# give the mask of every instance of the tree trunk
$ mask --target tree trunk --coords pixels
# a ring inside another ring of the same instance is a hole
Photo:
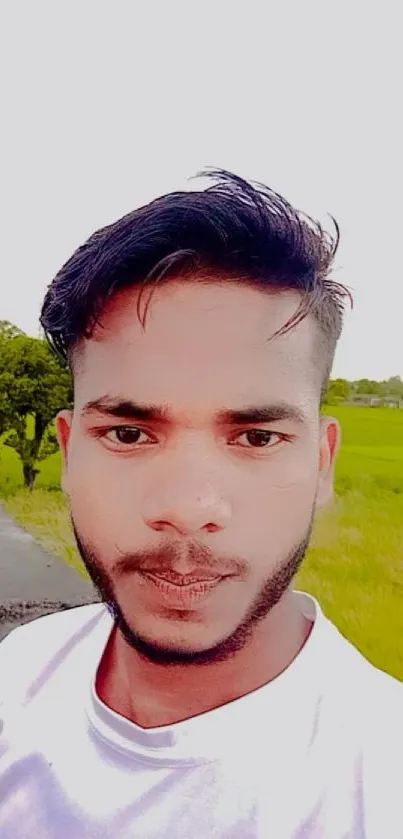
[[[31,465],[24,464],[23,467],[24,483],[25,487],[32,491],[35,481],[36,475],[40,472]]]

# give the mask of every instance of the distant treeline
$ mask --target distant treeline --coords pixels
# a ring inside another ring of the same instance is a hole
[[[350,381],[341,378],[333,379],[329,382],[329,386],[325,399],[325,404],[338,404],[342,403],[380,405],[388,405],[392,406],[403,407],[403,381],[400,376],[393,376],[386,380],[380,381],[370,380],[365,378],[357,381]]]

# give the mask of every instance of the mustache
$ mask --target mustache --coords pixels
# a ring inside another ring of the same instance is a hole
[[[242,575],[248,570],[244,561],[234,558],[219,557],[205,546],[196,543],[178,544],[170,542],[165,542],[157,547],[150,549],[145,549],[129,553],[123,552],[117,547],[120,557],[114,562],[114,569],[119,575],[123,575],[138,571],[144,572],[157,570],[162,573],[175,571],[175,567],[179,561],[186,561],[194,571],[202,569],[212,574],[221,575]]]
[[[151,548],[144,548],[133,551],[125,551],[115,542],[116,559],[111,557],[109,563],[111,571],[120,576],[130,574],[136,571],[148,572],[157,571],[162,574],[166,572],[175,572],[175,566],[181,561],[185,561],[192,567],[192,571],[204,571],[217,576],[232,575],[245,575],[249,569],[248,564],[243,560],[236,557],[229,557],[219,556],[206,546],[194,541],[183,542],[178,540],[174,542],[166,539],[156,546]],[[87,566],[91,566],[91,573],[98,574],[99,570],[99,553],[89,540],[82,540],[72,514],[70,520],[77,545],[81,556]]]

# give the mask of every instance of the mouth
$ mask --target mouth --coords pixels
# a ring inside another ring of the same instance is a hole
[[[222,575],[215,574],[207,572],[202,572],[184,575],[171,571],[150,570],[143,573],[165,581],[175,586],[187,586],[202,583],[208,583],[215,582],[219,579],[222,579]]]
[[[163,604],[173,607],[182,608],[188,608],[205,599],[222,583],[225,578],[221,576],[212,577],[191,575],[183,576],[167,572],[162,575],[151,572],[142,572],[141,575],[144,581]],[[172,582],[173,578],[180,582]]]

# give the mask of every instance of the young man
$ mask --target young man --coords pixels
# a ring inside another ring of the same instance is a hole
[[[4,839],[37,836],[41,839],[132,839],[269,839],[395,839],[403,837],[401,790],[403,767],[403,685],[369,664],[338,632],[312,597],[292,590],[292,582],[308,548],[315,512],[331,501],[339,432],[337,421],[319,412],[342,323],[344,299],[349,293],[329,277],[337,242],[272,191],[218,171],[212,186],[205,191],[167,195],[94,234],[61,269],[46,294],[40,320],[51,343],[68,359],[74,378],[74,411],[61,411],[56,425],[63,459],[63,481],[78,549],[104,602],[41,618],[12,632],[0,646],[1,735],[0,740],[0,836]]]

